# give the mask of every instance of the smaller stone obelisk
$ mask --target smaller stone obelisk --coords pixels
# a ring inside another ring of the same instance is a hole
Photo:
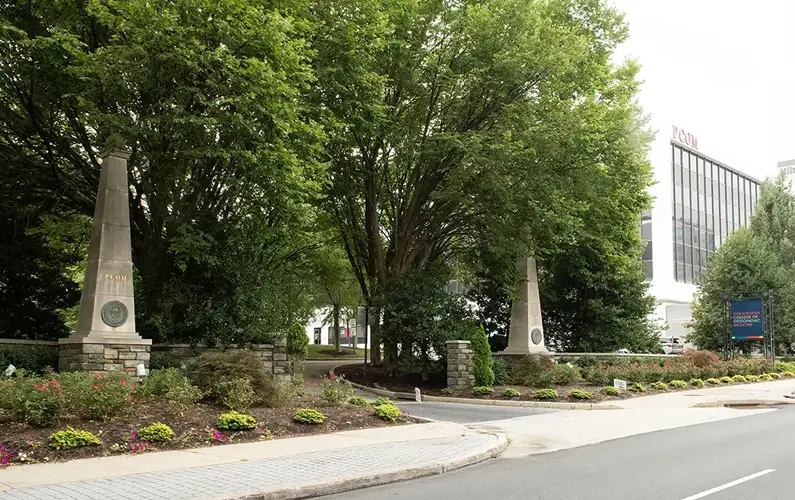
[[[123,144],[117,136],[111,136],[100,155],[102,162],[98,191],[76,331],[68,338],[60,340],[59,370],[117,371],[122,370],[134,371],[141,364],[148,368],[151,342],[136,333],[135,324],[127,164],[130,153],[124,149]]]
[[[533,256],[520,258],[517,263],[518,274],[521,278],[519,298],[513,299],[507,348],[498,354],[511,355],[542,354],[549,354],[544,342],[542,319],[536,260]]]

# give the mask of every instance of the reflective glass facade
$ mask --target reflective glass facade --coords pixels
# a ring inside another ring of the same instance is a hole
[[[735,230],[748,224],[759,196],[759,182],[699,154],[696,150],[671,142],[671,160],[673,184],[673,217],[674,273],[675,282],[696,283],[716,248]]]

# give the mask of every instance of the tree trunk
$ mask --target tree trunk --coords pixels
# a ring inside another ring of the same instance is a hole
[[[333,306],[333,321],[335,349],[338,354],[342,352],[341,348],[340,337],[340,309],[339,305],[335,304]]]

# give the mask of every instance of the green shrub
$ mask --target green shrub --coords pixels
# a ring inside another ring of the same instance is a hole
[[[203,393],[199,388],[192,385],[189,380],[180,373],[178,369],[174,368],[167,368],[163,369],[151,370],[149,376],[139,388],[138,392],[140,396],[149,397],[155,396],[175,406],[184,407],[191,405],[199,401],[203,397]]]
[[[447,387],[441,389],[440,392],[441,393],[445,395],[454,395],[458,392],[456,390],[452,388]]]
[[[379,397],[375,399],[375,400],[372,404],[372,406],[379,406],[385,404],[394,404],[392,400],[386,397]]]
[[[708,378],[706,381],[707,384],[712,385],[718,385],[721,383],[720,379],[716,378]]]
[[[507,388],[503,391],[503,395],[506,397],[520,397],[521,395],[520,391],[517,390],[512,388]]]
[[[21,377],[7,380],[0,382],[0,409],[7,411],[15,421],[24,422],[37,427],[47,427],[57,423],[65,407],[65,397],[59,379]]]
[[[668,386],[669,385],[664,382],[656,381],[657,382],[652,382],[650,385],[651,388],[655,390],[666,391],[668,390]]]
[[[399,409],[396,405],[389,403],[391,404],[385,404],[374,406],[374,415],[379,418],[387,421],[394,422],[401,415],[401,411]]]
[[[774,372],[768,374],[771,378],[777,380],[781,378],[781,374]]]
[[[795,377],[795,372],[791,371],[785,371],[781,373],[782,377],[788,378],[792,378]]]
[[[551,376],[546,374],[556,366],[553,360],[549,356],[539,355],[528,355],[518,360],[514,359],[509,361],[510,365],[510,380],[512,384],[533,387],[548,387],[554,384]]]
[[[61,373],[61,380],[67,403],[71,409],[85,418],[95,420],[106,420],[120,415],[128,411],[133,406],[133,396],[136,391],[136,381],[125,373],[119,372],[95,373],[77,372]]]
[[[150,355],[150,361],[149,366],[151,371],[168,369],[173,368],[179,370],[182,366],[182,361],[178,358],[169,352],[157,351],[153,351]]]
[[[218,421],[217,428],[221,430],[241,431],[248,430],[252,430],[256,428],[256,420],[253,416],[235,411],[231,411],[226,413],[221,414]]]
[[[257,396],[255,393],[250,381],[244,378],[239,378],[235,379],[223,379],[218,381],[213,387],[212,391],[224,406],[231,410],[243,412],[247,411],[257,400]]]
[[[349,382],[342,377],[332,376],[324,379],[323,385],[322,396],[323,398],[329,406],[340,406],[350,398],[354,393],[354,389]]]
[[[617,388],[613,386],[606,386],[601,389],[601,391],[604,395],[611,396],[619,396],[622,392]]]
[[[628,386],[627,390],[631,392],[635,392],[639,393],[646,392],[646,388],[640,383],[636,382]]]
[[[558,398],[558,394],[556,390],[552,389],[538,389],[535,394],[536,399],[543,400],[553,400]]]
[[[755,375],[747,375],[746,378],[747,382],[758,382],[759,380],[759,376]]]
[[[732,377],[731,378],[732,382],[737,383],[746,383],[747,381],[746,377],[742,375],[736,375]]]
[[[296,323],[289,328],[286,335],[286,347],[287,353],[305,360],[308,354],[308,347],[309,339],[303,324]]]
[[[569,396],[576,399],[591,399],[592,397],[592,393],[590,392],[579,389],[575,389],[570,392]]]
[[[174,432],[168,425],[158,422],[156,422],[149,426],[139,429],[137,433],[137,438],[142,441],[159,442],[164,442],[171,441],[174,436]]]
[[[501,385],[507,383],[509,379],[508,365],[505,360],[505,359],[499,356],[493,356],[492,359],[492,369],[494,376],[494,385]]]
[[[313,409],[298,409],[295,413],[293,420],[296,422],[308,425],[316,425],[321,424],[327,419],[326,415]]]
[[[705,385],[703,380],[699,378],[692,378],[689,382],[690,386],[697,387],[704,387],[704,385]]]
[[[766,373],[758,376],[758,381],[771,381],[774,379],[773,378],[770,374]]]
[[[23,370],[28,373],[33,374],[43,374],[57,369],[59,353],[58,346],[31,345],[21,344],[0,344],[0,376],[9,364],[13,365],[19,370]]]
[[[731,377],[727,376],[724,376],[720,378],[720,382],[724,384],[731,384],[733,381]]]
[[[188,377],[191,383],[207,394],[222,402],[226,399],[231,403],[234,399],[237,404],[244,404],[249,390],[254,394],[252,404],[262,403],[272,407],[288,399],[295,397],[295,390],[290,383],[288,388],[275,380],[271,373],[265,369],[259,356],[248,350],[234,350],[222,352],[207,352],[196,358],[190,365],[188,372]],[[233,396],[226,393],[230,390],[237,391]],[[241,380],[245,383],[237,382]]]
[[[51,435],[49,439],[49,446],[59,450],[67,450],[90,445],[100,445],[101,441],[89,431],[76,430],[68,426],[66,430],[59,431]]]
[[[676,389],[684,389],[688,387],[688,383],[683,380],[672,380],[669,384],[670,387]]]
[[[348,403],[354,406],[358,406],[363,407],[370,405],[369,404],[365,398],[358,396],[356,396],[349,399]]]
[[[495,378],[493,368],[492,357],[487,335],[482,325],[481,325],[470,338],[470,347],[473,353],[473,372],[477,386],[490,387],[494,385]]]
[[[474,395],[489,395],[493,393],[493,389],[492,387],[480,386],[475,386],[472,390]]]

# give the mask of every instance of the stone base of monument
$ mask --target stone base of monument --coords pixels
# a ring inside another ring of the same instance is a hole
[[[115,371],[136,372],[137,366],[143,364],[148,374],[152,340],[139,338],[111,338],[71,337],[59,340],[59,371],[101,371],[110,372]]]
[[[504,350],[493,353],[494,355],[503,356],[507,356],[520,357],[532,354],[545,355],[550,355],[553,353],[544,347],[539,348],[535,348],[531,347],[530,349],[524,348],[525,349],[520,348],[512,349],[509,347]]]

